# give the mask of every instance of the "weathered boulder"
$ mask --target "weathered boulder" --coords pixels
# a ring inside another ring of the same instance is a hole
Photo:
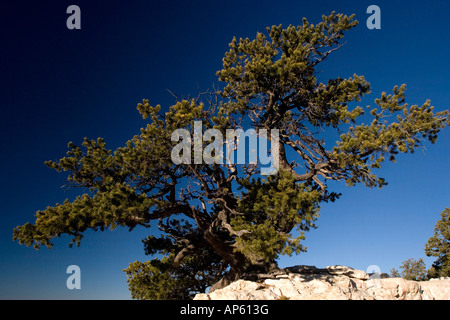
[[[324,268],[302,265],[287,268],[268,274],[252,275],[251,280],[240,279],[223,288],[209,293],[197,294],[194,300],[273,300],[280,299],[303,300],[433,300],[450,300],[450,278],[426,281],[410,281],[400,278],[387,278],[385,274],[371,276],[363,271],[344,266],[331,266]]]
[[[421,287],[423,291],[422,296],[423,294],[423,299],[430,300],[450,300],[450,279],[448,276],[447,278],[433,279],[429,281],[420,282]]]
[[[366,272],[348,267],[344,266],[337,265],[333,266],[330,266],[326,267],[327,272],[332,275],[344,275],[349,277],[358,279],[367,280],[369,279],[369,276]]]

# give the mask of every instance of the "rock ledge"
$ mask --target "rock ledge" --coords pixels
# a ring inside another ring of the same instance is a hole
[[[221,289],[216,290],[210,293],[197,294],[193,300],[307,300],[450,300],[450,278],[433,279],[429,281],[412,281],[399,278],[390,278],[385,274],[368,274],[363,271],[344,266],[331,266],[324,268],[319,268],[312,266],[299,265],[287,268],[268,274],[259,274],[250,276],[245,279],[240,279]]]

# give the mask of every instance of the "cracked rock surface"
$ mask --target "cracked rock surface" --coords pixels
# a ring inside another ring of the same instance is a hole
[[[363,271],[339,265],[322,268],[301,265],[278,270],[270,274],[263,274],[253,275],[250,280],[240,279],[223,288],[209,293],[197,294],[193,300],[275,300],[279,299],[302,300],[450,300],[450,278],[433,279],[429,281],[412,281],[399,278],[390,278],[385,274],[368,274]]]

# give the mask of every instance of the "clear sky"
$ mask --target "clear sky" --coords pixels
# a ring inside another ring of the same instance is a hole
[[[103,137],[111,149],[121,146],[146,124],[136,110],[136,105],[144,98],[168,108],[174,100],[167,90],[183,95],[196,94],[197,88],[206,89],[218,82],[215,74],[233,36],[250,38],[272,24],[299,25],[303,16],[314,23],[333,10],[347,14],[355,13],[361,24],[347,33],[347,44],[323,63],[322,77],[362,75],[372,84],[372,93],[360,105],[372,104],[382,91],[390,91],[394,85],[407,84],[407,103],[421,105],[428,97],[437,110],[450,109],[450,46],[449,1],[413,1],[241,1],[63,1],[26,1],[3,3],[0,9],[0,109],[0,198],[0,299],[130,299],[124,270],[132,260],[146,260],[141,239],[148,235],[149,230],[136,229],[130,233],[125,229],[85,234],[80,247],[68,248],[68,237],[56,238],[54,248],[37,251],[12,241],[12,228],[34,220],[34,212],[75,197],[77,191],[62,188],[65,176],[46,167],[43,162],[64,157],[68,141],[80,143],[84,137],[92,138]],[[329,184],[331,189],[344,194],[337,202],[324,205],[316,229],[306,234],[307,253],[279,259],[280,267],[303,264],[321,267],[338,264],[364,270],[371,265],[378,265],[382,272],[388,272],[408,258],[424,258],[428,268],[434,260],[424,255],[424,246],[443,210],[450,205],[449,166],[450,128],[441,132],[437,143],[411,155],[399,156],[396,164],[388,163],[377,173],[387,179],[389,185],[380,190],[360,186],[348,188],[343,184]],[[81,30],[66,29],[67,7],[75,3],[81,8]],[[381,9],[381,30],[368,30],[366,7],[376,3]],[[66,268],[73,263],[81,268],[81,290],[68,290]]]

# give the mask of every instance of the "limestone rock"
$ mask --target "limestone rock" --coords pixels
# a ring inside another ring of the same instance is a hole
[[[423,299],[432,300],[450,300],[450,278],[443,278],[439,279],[432,279],[429,281],[420,282],[421,287],[423,291]]]
[[[345,275],[351,278],[361,279],[364,280],[368,280],[370,276],[363,271],[354,269],[349,267],[337,265],[334,266],[330,266],[326,267],[327,270],[329,274],[336,275]]]
[[[407,280],[400,278],[389,278],[387,279],[376,279],[370,280],[366,282],[366,289],[368,293],[378,300],[422,300],[422,290],[419,282]]]
[[[433,300],[450,300],[450,278],[418,282],[410,281],[400,278],[387,278],[387,275],[371,277],[363,271],[339,265],[322,268],[301,265],[287,268],[268,274],[259,274],[248,279],[240,279],[223,288],[209,293],[197,294],[194,300],[273,300],[280,299],[303,300]]]

